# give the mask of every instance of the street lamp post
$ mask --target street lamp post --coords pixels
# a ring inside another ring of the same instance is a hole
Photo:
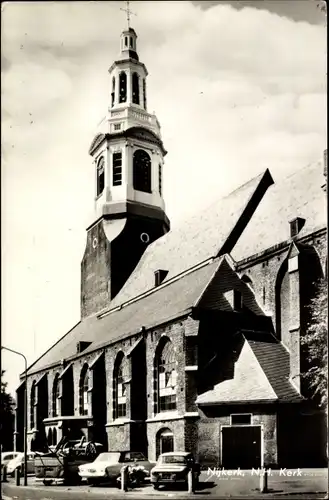
[[[21,353],[12,349],[2,346],[1,345],[1,349],[3,349],[13,353],[19,355],[24,358],[25,368],[25,381],[24,402],[24,486],[27,486],[27,412],[28,414],[27,407],[27,360],[25,356]],[[17,419],[17,414],[16,417]]]

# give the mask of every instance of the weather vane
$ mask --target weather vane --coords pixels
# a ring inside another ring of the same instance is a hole
[[[130,25],[130,16],[131,14],[138,15],[131,11],[130,8],[129,4],[130,4],[129,0],[127,0],[126,3],[126,9],[121,8],[119,9],[125,12],[126,12],[127,16],[127,21],[128,29],[129,31]]]

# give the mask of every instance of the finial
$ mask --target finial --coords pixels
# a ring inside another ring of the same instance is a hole
[[[130,27],[130,16],[131,14],[138,15],[131,11],[129,5],[130,4],[129,0],[127,0],[126,3],[126,9],[121,8],[119,9],[125,12],[126,12],[127,16],[127,21],[128,31]]]

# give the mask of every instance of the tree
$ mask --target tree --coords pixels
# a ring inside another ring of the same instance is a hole
[[[4,370],[1,370],[1,393],[0,416],[1,442],[2,447],[2,451],[9,451],[13,450],[14,421],[14,410],[15,402],[12,397],[7,391],[7,383],[3,379],[5,372]]]
[[[320,407],[326,409],[327,405],[328,365],[328,347],[327,308],[327,284],[325,279],[320,279],[315,297],[311,300],[310,309],[310,315],[311,319],[306,334],[301,338],[301,343],[305,350],[308,363],[308,369],[302,374],[302,378],[306,381],[313,397],[319,404]]]

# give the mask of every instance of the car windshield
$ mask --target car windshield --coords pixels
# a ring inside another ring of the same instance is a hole
[[[186,457],[181,455],[171,455],[167,456],[164,456],[160,457],[160,463],[171,464],[186,464]]]
[[[12,459],[18,461],[22,459],[23,459],[24,455],[23,453],[20,453],[18,454]]]
[[[106,453],[102,453],[96,458],[95,462],[100,462],[117,463],[119,462],[120,454],[121,453],[115,452],[110,452]]]

